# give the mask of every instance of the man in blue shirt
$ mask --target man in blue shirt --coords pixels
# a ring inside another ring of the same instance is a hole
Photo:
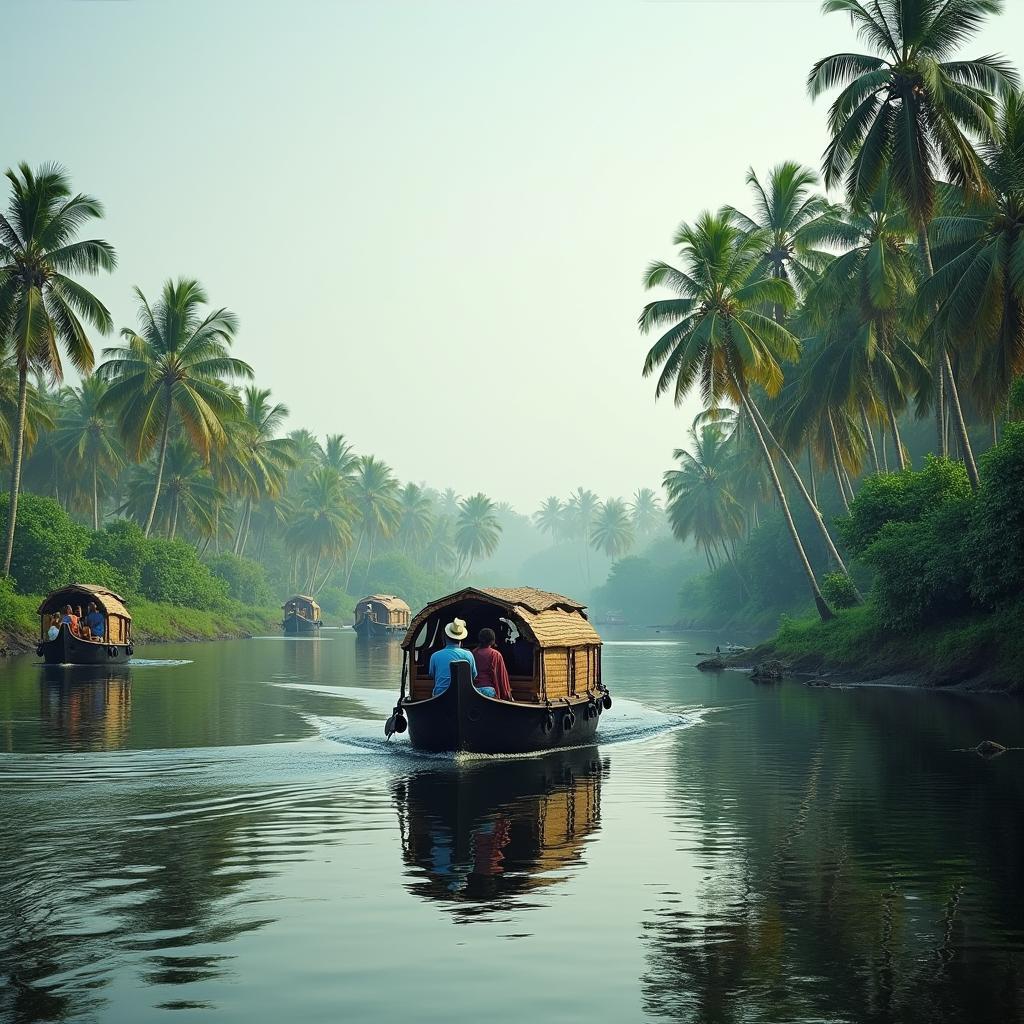
[[[105,620],[103,615],[98,609],[94,602],[88,605],[88,613],[86,617],[86,623],[89,627],[92,638],[97,639],[103,639],[105,634]]]
[[[461,642],[469,636],[465,620],[456,618],[445,627],[445,633],[448,638],[445,648],[437,651],[431,656],[429,664],[429,675],[434,681],[433,696],[439,696],[449,688],[451,681],[451,664],[455,661],[466,661],[470,666],[472,679],[476,680],[477,672],[475,660],[470,652],[461,647]]]

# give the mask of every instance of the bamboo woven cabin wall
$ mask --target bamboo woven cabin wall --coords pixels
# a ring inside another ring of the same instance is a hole
[[[431,603],[414,618],[402,646],[410,653],[409,692],[414,700],[426,699],[432,694],[433,682],[428,676],[424,645],[429,653],[443,646],[442,623],[457,615],[461,605],[485,604],[496,609],[513,622],[524,639],[533,645],[532,668],[522,673],[506,658],[514,700],[528,702],[559,701],[595,691],[601,680],[600,665],[601,639],[587,618],[585,606],[560,595],[528,588],[468,588]],[[431,626],[418,649],[415,644],[422,628],[428,622]],[[474,624],[467,620],[471,638],[475,638]]]
[[[37,610],[40,617],[40,640],[45,639],[48,626],[47,616],[62,609],[66,604],[86,606],[88,602],[95,603],[106,619],[107,627],[104,641],[115,644],[128,644],[131,640],[131,628],[132,618],[120,595],[104,587],[96,585],[74,583],[53,592],[43,600]]]
[[[411,610],[408,604],[402,599],[394,595],[377,594],[368,596],[359,601],[355,610],[357,620],[368,614],[378,623],[398,628],[410,626]]]

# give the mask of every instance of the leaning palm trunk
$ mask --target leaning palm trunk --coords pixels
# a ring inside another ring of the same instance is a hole
[[[19,368],[19,382],[18,407],[14,450],[12,454],[11,482],[9,496],[8,519],[4,568],[4,575],[9,577],[12,559],[23,456],[27,399],[28,374],[27,367]]]
[[[152,501],[144,529],[144,535],[148,537],[152,529],[161,488],[164,468],[170,422],[171,406],[171,394],[168,390],[166,400],[165,409],[158,460],[157,474]]]
[[[733,379],[754,433],[760,445],[779,504],[803,569],[807,577],[817,611],[822,621],[830,621],[834,616],[822,594],[803,546],[767,444],[758,423],[758,419],[745,387],[733,373]]]
[[[93,515],[93,527],[94,531],[99,531],[99,516],[98,493],[97,470],[94,458],[92,468],[92,493]]]
[[[941,360],[937,354],[935,363],[932,368],[935,390],[935,416],[938,453],[943,457],[948,455],[945,424],[945,402],[944,375],[941,368]],[[922,226],[918,232],[918,243],[924,265],[926,276],[930,277],[934,275],[934,269],[926,226]]]
[[[833,540],[816,503],[808,492],[798,471],[781,444],[773,434],[754,403],[748,396],[746,400],[757,421],[758,430],[769,437],[780,454],[802,496],[812,513],[819,531],[832,559],[842,573],[849,575],[844,562]]]
[[[868,447],[875,473],[879,473],[880,469],[879,459],[874,437],[866,409],[862,401],[860,401],[859,406],[863,426],[868,443]]]
[[[887,413],[900,471],[907,469],[908,465],[905,450],[903,446],[896,415],[891,401],[887,400],[886,405]]]

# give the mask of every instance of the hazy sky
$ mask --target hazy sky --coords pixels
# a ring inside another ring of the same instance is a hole
[[[153,296],[167,276],[194,275],[242,320],[237,352],[291,409],[290,425],[346,434],[358,449],[384,457],[402,478],[489,494],[529,512],[545,495],[587,485],[607,497],[658,484],[697,407],[654,403],[652,383],[639,376],[646,347],[634,324],[646,297],[639,282],[647,260],[674,256],[669,242],[676,224],[720,203],[747,204],[744,173],[791,157],[817,166],[825,141],[825,103],[810,104],[803,83],[812,61],[856,42],[846,18],[820,15],[818,0],[592,0],[575,2],[508,0],[338,0],[334,2],[2,0],[6,96],[0,107],[0,161],[61,161],[77,187],[101,197],[108,211],[100,233],[118,247],[120,269],[94,285],[121,324],[134,323],[133,284]],[[965,54],[1002,50],[1022,64],[1024,0],[1012,0]]]

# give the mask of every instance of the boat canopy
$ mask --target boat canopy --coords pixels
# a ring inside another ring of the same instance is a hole
[[[298,594],[289,598],[282,607],[285,614],[295,613],[303,617],[318,621],[321,617],[321,609],[313,597],[306,595]]]
[[[428,674],[430,654],[446,645],[444,626],[456,616],[466,621],[469,633],[465,647],[476,647],[478,632],[486,626],[494,630],[497,638],[496,649],[503,655],[516,701],[551,701],[595,690],[600,681],[601,638],[587,617],[585,606],[565,596],[533,588],[467,588],[430,603],[415,616],[401,645],[409,653],[411,693],[414,699],[423,699],[430,695],[431,685]]]
[[[95,603],[107,620],[106,636],[111,643],[130,643],[132,618],[125,605],[122,596],[102,586],[87,584],[74,583],[53,592],[45,598],[37,610],[43,621],[47,616],[60,611],[67,605],[84,606],[90,602]]]
[[[402,598],[393,595],[383,594],[376,594],[365,597],[358,602],[355,609],[357,621],[366,615],[374,622],[386,625],[400,627],[408,627],[412,609]]]

